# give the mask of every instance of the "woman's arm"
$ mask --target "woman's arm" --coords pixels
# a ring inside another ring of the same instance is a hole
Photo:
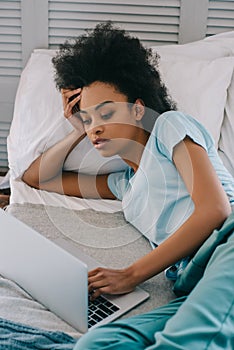
[[[68,89],[62,89],[61,91],[64,113],[64,117],[68,119],[75,128],[73,132],[39,156],[29,167],[22,176],[22,180],[29,185],[36,188],[39,188],[41,184],[54,178],[61,174],[63,165],[66,158],[72,150],[82,139],[85,135],[84,128],[79,118],[76,117],[73,113],[73,109],[75,105],[79,103],[80,99],[80,95],[81,89],[72,90]]]
[[[108,175],[88,175],[71,172],[62,171],[63,165],[68,155],[71,151],[79,142],[82,136],[78,137],[77,131],[74,131],[65,138],[53,146],[37,158],[24,173],[22,179],[25,183],[34,188],[78,197],[89,198],[98,198],[115,199],[107,184],[107,179]]]
[[[107,179],[108,175],[101,175],[95,176],[80,174],[73,172],[66,172],[62,170],[65,160],[69,154],[74,148],[85,136],[84,128],[82,123],[79,118],[72,114],[72,110],[75,104],[79,103],[80,97],[80,89],[74,90],[62,89],[62,94],[64,110],[64,115],[71,123],[75,129],[61,141],[54,145],[38,157],[29,167],[22,176],[23,181],[30,186],[35,188],[59,193],[73,196],[89,198],[100,198],[115,199],[107,184]],[[75,95],[75,99],[69,99]]]
[[[159,273],[174,263],[187,256],[194,254],[212,232],[214,229],[219,227],[231,212],[230,204],[226,195],[205,150],[187,137],[183,142],[179,143],[175,148],[173,154],[173,160],[176,167],[186,185],[194,203],[195,210],[188,219],[172,236],[167,239],[151,252],[134,263],[125,269],[117,270],[99,268],[94,270],[89,273],[89,287],[90,291],[94,291],[93,298],[97,297],[100,293],[107,293],[116,294],[128,292],[134,289],[136,285],[146,280]]]
[[[56,177],[61,174],[64,162],[68,155],[72,150],[79,142],[82,138],[82,134],[74,130],[62,140],[53,146],[43,153],[35,160],[33,162],[25,172],[23,175],[22,180],[29,185],[33,187],[38,188],[45,182],[50,180]]]

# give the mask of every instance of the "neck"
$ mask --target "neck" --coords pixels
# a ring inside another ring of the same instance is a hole
[[[150,134],[142,128],[137,129],[139,130],[138,134],[135,140],[131,140],[128,148],[128,152],[121,158],[134,170],[135,173],[137,171],[144,151],[145,146],[149,138]]]

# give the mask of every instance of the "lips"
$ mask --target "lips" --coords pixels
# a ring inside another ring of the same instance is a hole
[[[103,147],[106,143],[110,141],[110,140],[102,138],[98,138],[94,140],[93,143],[94,147],[99,149]]]

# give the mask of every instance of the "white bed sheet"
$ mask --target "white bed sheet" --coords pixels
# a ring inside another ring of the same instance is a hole
[[[122,206],[120,200],[91,199],[85,199],[64,195],[52,192],[44,191],[35,189],[30,187],[21,180],[19,179],[10,179],[11,194],[10,199],[10,204],[22,204],[27,203],[48,205],[49,206],[64,207],[68,209],[74,210],[93,209],[99,211],[110,213],[116,212],[122,210]]]

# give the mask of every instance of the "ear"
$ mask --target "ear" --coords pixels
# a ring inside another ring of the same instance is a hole
[[[141,99],[137,99],[134,104],[134,109],[135,117],[137,121],[141,121],[141,120],[144,115],[145,111],[145,107],[144,103]]]

